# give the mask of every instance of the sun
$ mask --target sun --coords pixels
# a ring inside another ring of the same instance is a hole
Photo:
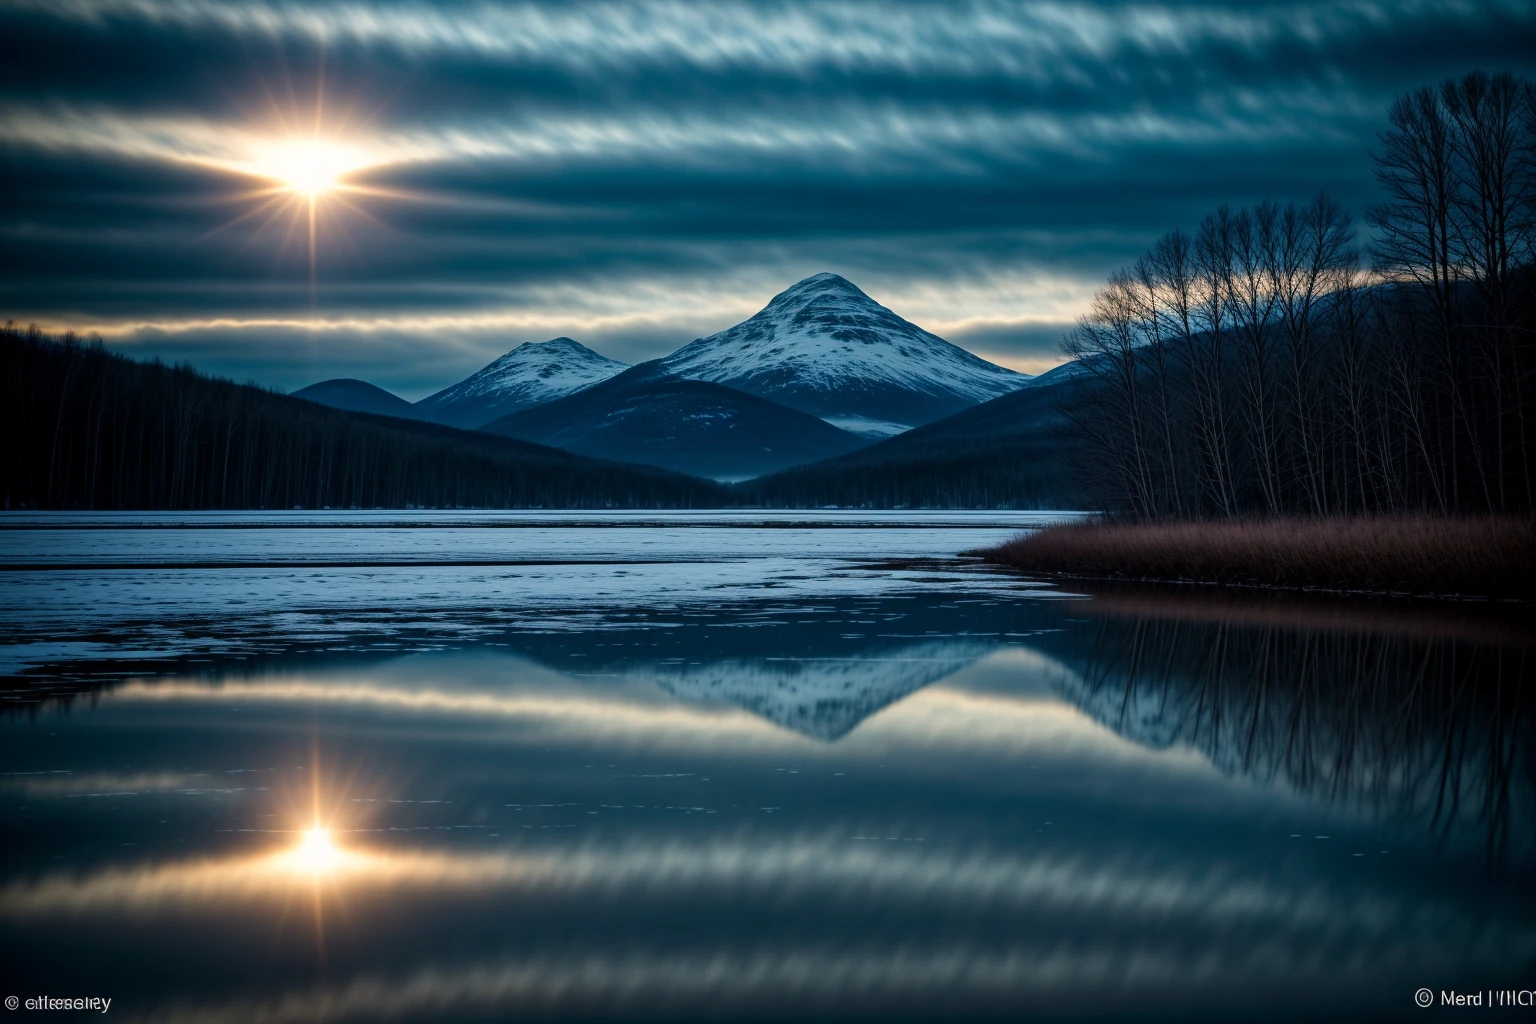
[[[316,300],[318,239],[324,208],[328,216],[343,210],[366,216],[350,201],[348,195],[389,195],[386,191],[353,182],[348,177],[381,164],[376,155],[361,147],[316,134],[269,137],[252,142],[247,159],[227,165],[236,172],[268,182],[265,186],[243,194],[245,198],[260,200],[259,204],[230,223],[260,216],[280,222],[286,214],[290,228],[297,227],[308,236],[311,301]]]
[[[300,867],[316,873],[322,873],[335,867],[340,859],[340,852],[332,840],[329,830],[322,827],[315,827],[304,832],[300,843],[291,855],[294,863]]]
[[[315,199],[325,194],[345,187],[345,177],[367,165],[368,161],[358,152],[348,147],[318,139],[300,139],[275,143],[258,159],[254,171],[278,183],[285,190]]]

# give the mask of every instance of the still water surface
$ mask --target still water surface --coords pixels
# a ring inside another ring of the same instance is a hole
[[[1526,609],[1134,589],[1065,592],[954,557],[1041,520],[1026,514],[825,513],[792,515],[383,514],[10,518],[0,521],[0,695],[0,937],[4,994],[113,997],[113,1018],[189,1021],[471,1020],[522,1017],[904,1017],[1430,1019],[1412,1004],[1415,989],[1536,988],[1531,647]]]

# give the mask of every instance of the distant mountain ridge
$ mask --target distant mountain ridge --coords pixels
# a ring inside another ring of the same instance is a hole
[[[523,343],[468,377],[416,403],[415,408],[420,417],[448,425],[475,430],[505,415],[562,398],[621,373],[629,365],[606,357],[572,339],[561,337],[547,341]]]
[[[616,376],[558,400],[505,416],[481,428],[485,431],[594,457],[648,465],[720,480],[741,479],[853,451],[870,442],[822,420],[771,401],[712,382],[684,379],[667,372],[661,360],[637,365]]]
[[[715,381],[786,405],[865,436],[880,437],[934,421],[1012,391],[1029,381],[1031,377],[989,362],[901,318],[837,274],[821,273],[805,279],[778,294],[753,317],[717,334],[691,342],[662,360],[666,369],[684,378]]]
[[[601,458],[651,465],[725,481],[746,479],[856,452],[870,443],[941,420],[1029,385],[1034,378],[989,362],[901,318],[838,274],[820,273],[779,292],[759,313],[724,331],[694,341],[640,369],[606,357],[567,337],[522,344],[460,381],[413,405],[361,381],[332,380],[306,388],[298,395],[341,408],[419,419],[523,439]]]
[[[384,389],[365,381],[351,378],[337,378],[313,384],[292,393],[291,397],[303,399],[341,410],[412,419],[421,419],[419,411],[409,402]]]

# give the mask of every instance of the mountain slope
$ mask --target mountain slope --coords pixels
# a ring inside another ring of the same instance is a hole
[[[775,507],[817,507],[829,505],[880,507],[1078,508],[1084,501],[1072,457],[1072,429],[1067,412],[1079,398],[1089,376],[1068,365],[1036,378],[1020,389],[947,418],[837,458],[784,471],[737,486],[744,498]]]
[[[644,363],[573,395],[500,418],[481,430],[600,458],[639,463],[719,479],[741,479],[854,450],[869,442],[816,418],[759,397],[711,382],[681,379],[666,372],[659,362]]]
[[[350,378],[337,378],[313,384],[292,393],[290,397],[299,398],[342,410],[405,418],[419,418],[420,414],[411,403],[386,390],[364,381]]]
[[[463,380],[416,403],[417,415],[435,422],[470,429],[478,428],[500,417],[569,395],[623,371],[628,364],[609,359],[569,338],[560,337],[549,341],[524,343]]]
[[[684,378],[713,381],[775,401],[867,436],[885,436],[936,420],[1018,388],[1031,378],[992,364],[906,321],[836,274],[824,273],[805,279],[773,298],[763,311],[727,330],[692,342],[663,359],[666,369]]]

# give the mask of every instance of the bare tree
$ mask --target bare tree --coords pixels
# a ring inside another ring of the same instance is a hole
[[[1138,348],[1142,342],[1136,327],[1137,309],[1132,278],[1120,271],[1095,296],[1089,311],[1063,341],[1064,351],[1087,367],[1100,381],[1107,399],[1101,415],[1080,419],[1079,426],[1098,447],[1113,469],[1112,478],[1119,482],[1122,499],[1136,515],[1147,516],[1154,512],[1153,488],[1145,441]]]
[[[1156,468],[1154,479],[1159,485],[1154,496],[1160,512],[1180,516],[1184,514],[1179,457],[1175,445],[1174,389],[1178,386],[1172,378],[1175,369],[1172,342],[1178,329],[1172,312],[1165,308],[1170,298],[1170,286],[1165,282],[1160,261],[1149,253],[1139,258],[1128,276],[1127,296],[1147,353],[1156,393]]]
[[[1286,343],[1288,357],[1288,395],[1301,481],[1309,511],[1319,515],[1330,511],[1329,490],[1326,478],[1324,424],[1325,414],[1317,407],[1322,396],[1317,333],[1329,298],[1337,293],[1359,258],[1352,244],[1355,234],[1348,212],[1323,192],[1304,206],[1288,205],[1281,215],[1277,231],[1276,274],[1278,318]]]
[[[1194,321],[1199,329],[1193,338],[1189,356],[1202,439],[1209,447],[1209,491],[1220,514],[1228,517],[1238,514],[1240,507],[1234,462],[1226,353],[1231,319],[1227,297],[1231,291],[1233,252],[1233,217],[1225,205],[1202,219],[1195,246],[1196,282]]]
[[[1476,427],[1469,416],[1465,396],[1465,371],[1460,349],[1460,290],[1464,268],[1456,253],[1457,233],[1455,219],[1458,183],[1453,128],[1434,89],[1425,86],[1395,100],[1387,112],[1390,129],[1380,137],[1381,149],[1375,156],[1377,178],[1388,198],[1367,213],[1376,233],[1372,259],[1377,270],[1392,279],[1415,284],[1437,326],[1448,421],[1444,439],[1449,448],[1449,503],[1460,505],[1459,451],[1464,433],[1474,453],[1480,451]]]
[[[1232,221],[1232,265],[1228,276],[1229,302],[1234,331],[1243,355],[1240,365],[1240,396],[1246,416],[1254,474],[1262,499],[1263,511],[1272,515],[1281,511],[1277,428],[1274,421],[1273,342],[1273,318],[1279,299],[1279,209],[1272,203],[1264,202],[1253,208],[1240,210]]]
[[[1521,486],[1527,505],[1532,497],[1524,378],[1515,331],[1515,271],[1518,254],[1532,251],[1532,206],[1536,191],[1530,159],[1529,89],[1508,73],[1493,75],[1474,72],[1441,85],[1440,98],[1453,130],[1450,134],[1457,184],[1454,207],[1458,257],[1479,297],[1479,315],[1469,327],[1481,376],[1488,383],[1486,398],[1492,403],[1492,460],[1498,506],[1507,507],[1509,485]],[[1519,473],[1510,474],[1507,461],[1517,448]]]

